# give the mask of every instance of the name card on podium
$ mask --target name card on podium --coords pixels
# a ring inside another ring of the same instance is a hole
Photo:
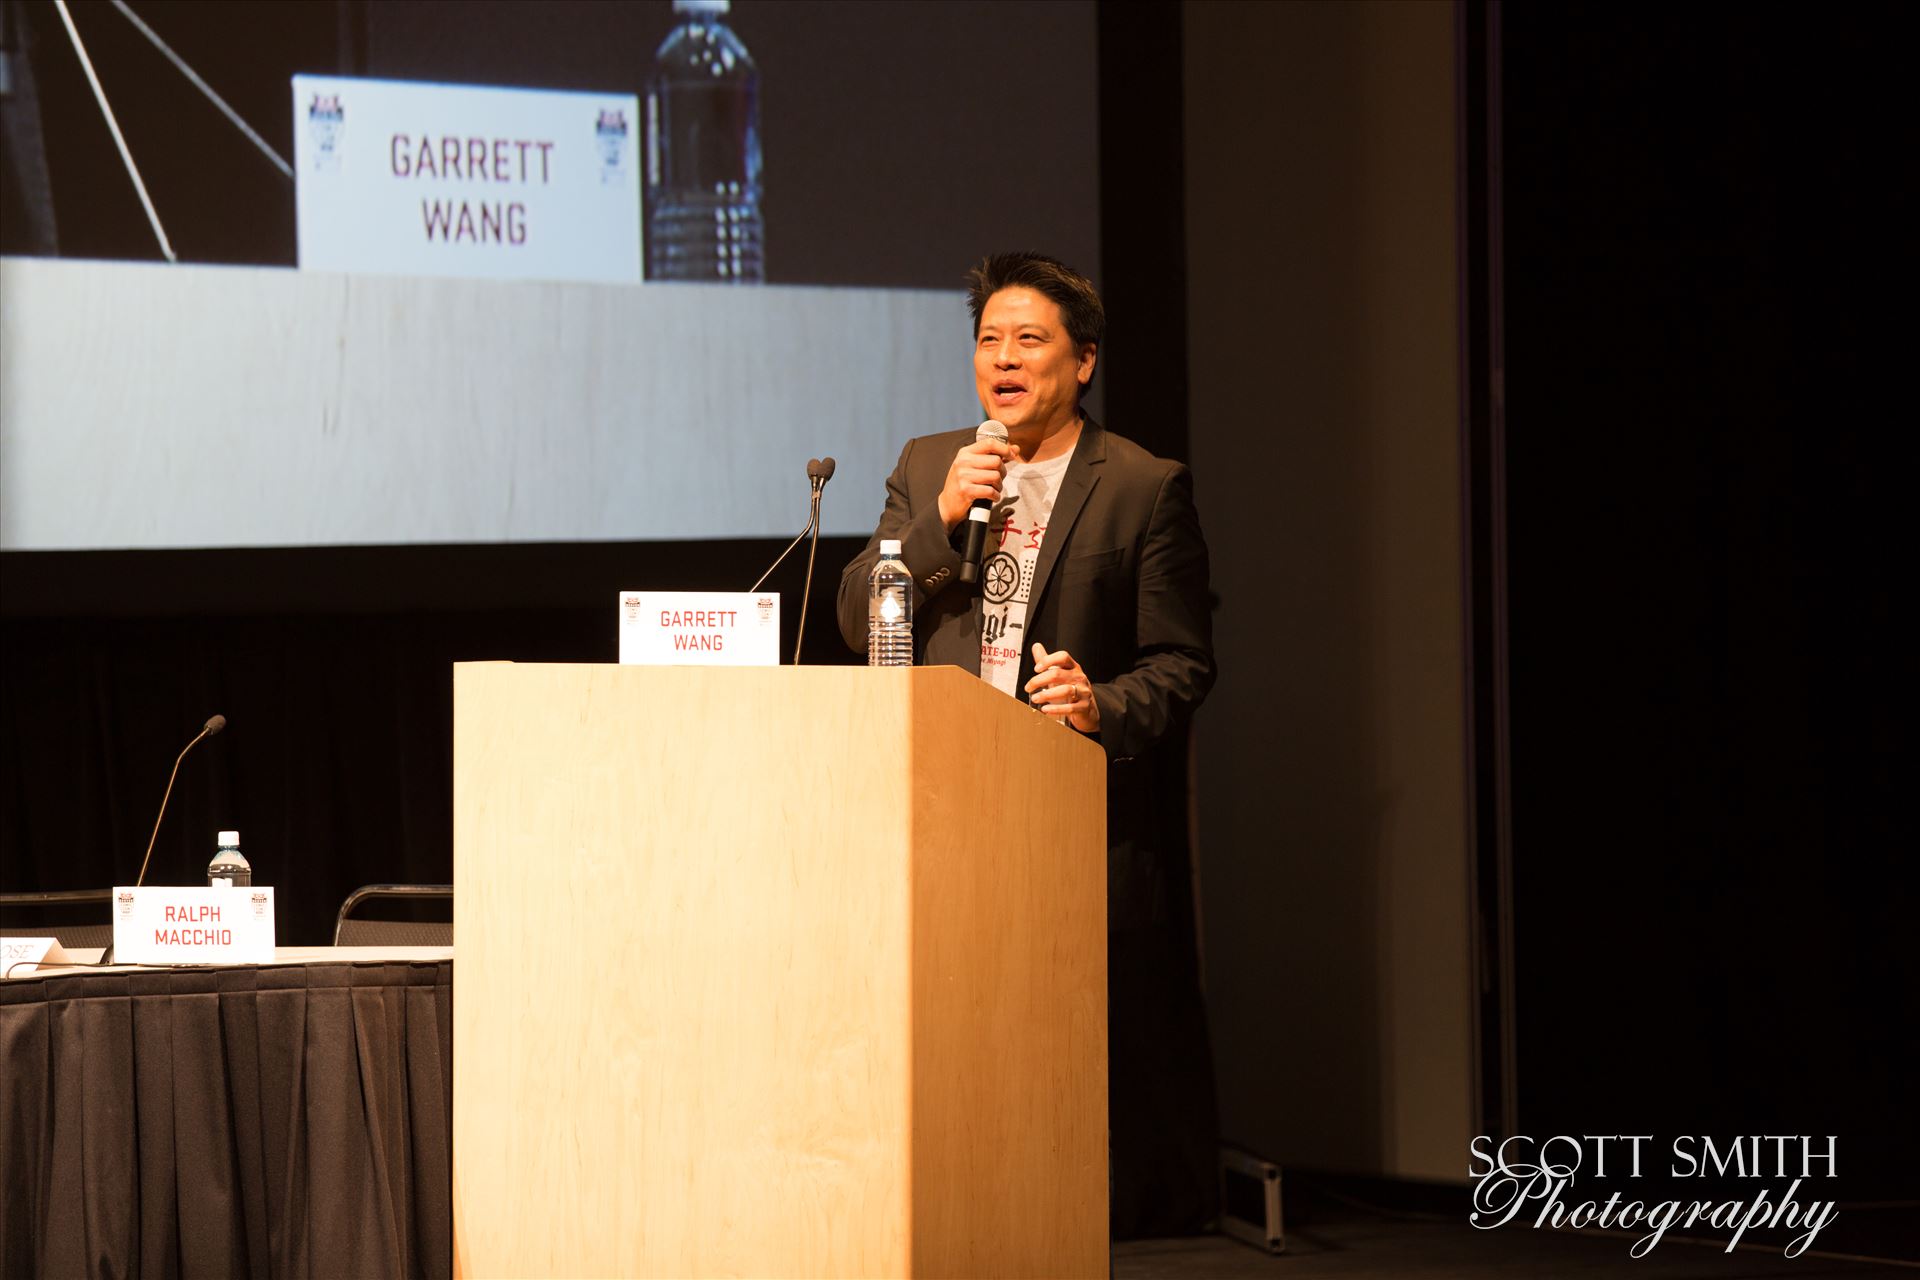
[[[779,665],[779,594],[775,593],[705,592],[625,592],[619,594],[619,663],[630,665],[717,665],[724,666]]]
[[[275,958],[274,889],[264,886],[234,887],[186,887],[152,886],[114,888],[114,960],[128,964],[184,964],[267,963]]]

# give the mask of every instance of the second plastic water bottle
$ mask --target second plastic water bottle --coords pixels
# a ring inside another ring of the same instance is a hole
[[[880,543],[881,554],[870,575],[869,606],[869,666],[911,666],[913,661],[912,577],[901,559],[901,542],[887,538]]]
[[[680,21],[660,47],[647,89],[645,112],[648,279],[760,284],[765,277],[761,197],[761,157],[757,68],[741,39],[725,23],[729,0],[675,0],[674,11]]]

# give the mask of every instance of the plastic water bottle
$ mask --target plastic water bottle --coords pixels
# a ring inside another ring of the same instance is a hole
[[[880,543],[881,555],[870,576],[869,605],[869,665],[907,667],[913,664],[912,577],[901,559],[901,542],[888,538]]]
[[[232,830],[223,830],[218,833],[216,854],[208,868],[208,884],[214,887],[245,887],[251,885],[251,866],[239,850],[239,832]]]
[[[758,71],[743,42],[725,23],[729,0],[674,0],[674,12],[680,21],[660,47],[648,85],[645,109],[648,279],[760,284],[764,278]]]

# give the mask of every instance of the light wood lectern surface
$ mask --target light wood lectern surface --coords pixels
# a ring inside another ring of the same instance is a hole
[[[460,933],[454,1008],[454,1196],[456,1269],[468,1277],[1106,1276],[1108,1227],[1104,754],[1093,744],[955,668],[671,668],[483,663],[455,666],[455,893]]]

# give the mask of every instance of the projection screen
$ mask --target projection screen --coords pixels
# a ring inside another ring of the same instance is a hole
[[[0,260],[0,549],[13,551],[771,537],[790,533],[804,513],[806,459],[832,454],[840,465],[823,523],[828,534],[866,534],[881,505],[883,478],[908,436],[977,423],[963,274],[986,251],[1041,248],[1098,275],[1094,22],[1091,4],[735,2],[726,17],[756,66],[764,166],[765,282],[600,284],[299,270],[285,180],[262,164],[237,159],[184,196],[153,186],[181,262],[83,260],[67,247],[87,243],[87,193],[57,181],[75,165],[53,164],[61,251]],[[370,3],[357,74],[402,80],[644,94],[658,50],[682,19],[662,0],[650,4]],[[141,82],[125,75],[105,87],[128,105],[127,141],[143,167],[164,172],[172,147],[242,146],[213,112],[176,112],[168,133],[138,119]],[[285,77],[256,87],[261,135],[292,155]],[[278,219],[254,262],[233,261],[249,203]],[[92,47],[132,38],[102,6],[81,21]],[[47,121],[48,155],[108,145]],[[333,74],[342,63],[330,46],[290,70]],[[155,96],[177,74],[149,54]],[[71,56],[43,31],[34,58]]]

